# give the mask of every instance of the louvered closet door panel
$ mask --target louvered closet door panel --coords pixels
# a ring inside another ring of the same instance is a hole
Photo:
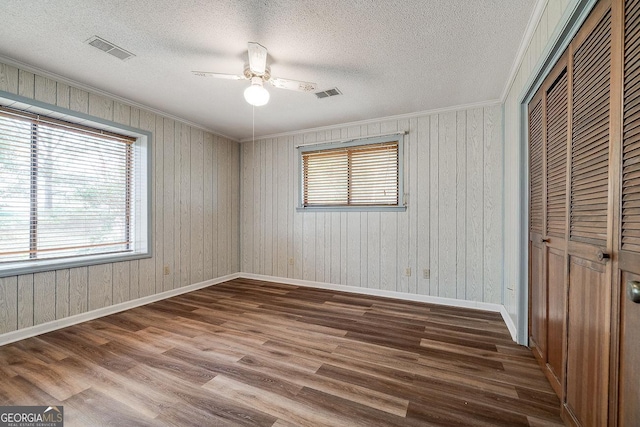
[[[609,393],[611,298],[611,264],[604,256],[598,257],[598,251],[607,252],[612,230],[608,223],[613,207],[609,202],[609,165],[611,105],[611,62],[612,22],[611,2],[600,0],[570,46],[573,53],[570,64],[571,76],[571,160],[569,229],[570,239],[568,246],[568,294],[565,411],[581,427],[607,426]]]
[[[542,234],[543,230],[543,132],[542,109],[542,102],[540,99],[530,111],[529,124],[529,135],[530,147],[529,146],[530,164],[530,233]]]
[[[547,216],[547,235],[561,238],[565,238],[566,226],[566,195],[567,141],[568,121],[567,75],[564,71],[547,94],[547,126],[546,130],[547,136],[546,156],[547,166],[546,170],[547,186],[546,208]]]
[[[640,253],[640,0],[627,2],[625,30],[624,91],[623,132],[622,197],[621,250]]]
[[[619,268],[617,276],[621,278],[620,290],[624,291],[640,282],[640,0],[627,0],[625,4],[624,43],[623,119],[621,185],[621,206]],[[640,382],[640,304],[634,303],[632,299],[623,294],[620,309],[620,346],[618,422],[619,427],[640,426],[640,405],[638,405],[638,393]]]
[[[572,106],[573,110],[572,143],[570,240],[604,246],[607,238],[609,133],[610,71],[611,12],[607,13],[589,36],[575,51],[573,59],[573,89]]]

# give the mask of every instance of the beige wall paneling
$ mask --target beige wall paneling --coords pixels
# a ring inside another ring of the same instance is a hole
[[[277,188],[274,184],[274,176],[277,176],[277,169],[276,157],[274,154],[274,138],[267,139],[265,155],[265,175],[264,179],[265,185],[264,193],[265,201],[265,214],[264,218],[265,222],[264,232],[265,236],[264,260],[264,270],[267,275],[274,276],[274,271],[275,258],[277,254],[274,249],[275,234],[273,230],[278,231],[276,224],[274,222],[275,215],[273,213],[274,208],[278,205],[277,201],[278,193]]]
[[[211,186],[213,191],[212,197],[213,207],[211,222],[212,234],[211,239],[211,248],[213,259],[211,263],[211,268],[213,272],[213,277],[217,277],[222,276],[220,267],[220,253],[218,247],[218,240],[219,232],[223,232],[225,230],[219,230],[218,223],[218,219],[220,216],[220,200],[218,199],[220,192],[220,188],[218,176],[218,170],[220,166],[220,159],[222,155],[220,150],[219,137],[215,136],[213,138],[212,153],[213,157],[212,176],[211,175],[212,182]]]
[[[68,85],[58,82],[57,81],[56,88],[56,100],[55,104],[58,106],[69,109],[70,107],[70,88]]]
[[[88,310],[91,311],[111,305],[113,300],[113,271],[112,264],[100,264],[98,265],[93,265],[88,267]]]
[[[439,210],[438,214],[439,246],[438,250],[439,268],[439,291],[438,296],[450,298],[456,298],[456,225],[456,167],[457,161],[456,156],[457,152],[456,135],[457,126],[456,119],[456,112],[440,114],[439,120],[439,159],[438,206]]]
[[[469,213],[466,206],[467,188],[467,171],[468,171],[466,150],[467,148],[467,135],[466,135],[468,111],[458,111],[456,114],[456,214],[456,299],[467,299],[467,286],[466,273],[467,251],[467,242],[466,219]]]
[[[254,259],[252,251],[254,236],[254,222],[253,209],[254,205],[253,201],[254,167],[254,155],[255,143],[246,143],[241,145],[242,153],[242,204],[241,208],[242,224],[242,256],[241,271],[251,273],[256,273],[253,264]]]
[[[35,95],[35,75],[27,71],[20,69],[19,71],[18,90],[18,94],[28,98],[33,99]]]
[[[256,250],[254,253],[254,268],[258,268],[261,271],[265,271],[264,258],[265,247],[264,236],[264,220],[266,208],[264,201],[265,199],[265,183],[264,179],[265,171],[266,144],[261,143],[256,146],[256,153],[257,157],[254,162],[256,180],[254,190],[259,193],[254,193],[254,202],[260,206],[254,212],[254,242]],[[302,262],[302,257],[299,257],[299,262]]]
[[[181,252],[181,213],[183,201],[181,199],[181,132],[182,124],[178,122],[174,122],[174,153],[173,160],[174,164],[173,177],[174,183],[173,187],[174,191],[172,201],[166,201],[174,205],[174,223],[173,232],[174,236],[173,243],[174,271],[173,280],[173,289],[181,287],[181,263],[184,256]]]
[[[88,114],[88,104],[89,96],[88,92],[74,87],[70,87],[70,93],[69,108],[74,111],[82,113]]]
[[[0,278],[0,333],[12,332],[18,328],[18,278],[15,276]]]
[[[113,263],[113,304],[125,302],[130,300],[130,262],[124,260],[124,262]]]
[[[229,158],[229,144],[226,140],[219,138],[220,143],[219,148],[219,161],[218,165],[219,173],[218,187],[220,204],[218,223],[218,229],[220,230],[224,228],[225,232],[219,233],[218,240],[218,245],[219,275],[227,274],[229,262],[229,241],[230,237],[227,229],[228,219],[230,216],[229,177],[229,163],[227,159]]]
[[[204,230],[203,243],[203,276],[205,280],[213,279],[213,247],[212,243],[213,229],[217,226],[213,222],[213,201],[214,195],[212,186],[214,169],[213,158],[213,135],[209,133],[205,133],[203,143],[203,199],[203,226]]]
[[[293,243],[293,231],[294,217],[296,214],[296,208],[298,201],[295,185],[298,166],[297,168],[296,159],[297,151],[294,145],[294,139],[291,135],[286,137],[287,145],[287,163],[288,177],[292,176],[295,178],[288,178],[288,185],[287,190],[288,194],[287,219],[287,277],[289,278],[293,277],[295,265],[288,261],[294,260]],[[244,252],[244,248],[242,248],[242,252]]]
[[[203,187],[204,183],[204,136],[202,130],[192,129],[191,132],[191,197],[191,216],[190,220],[191,226],[191,260],[192,266],[191,283],[198,283],[203,281],[204,275],[204,191]]]
[[[113,120],[114,122],[126,125],[130,125],[131,113],[131,106],[115,101],[113,107]]]
[[[152,258],[145,258],[138,261],[139,275],[139,297],[148,296],[154,294],[156,290],[155,279],[155,260]],[[132,126],[154,133],[156,126],[156,115],[145,110],[134,108],[132,112],[131,122]],[[149,165],[151,169],[152,177],[150,184],[150,189],[151,199],[149,202],[152,210],[152,222],[149,226],[153,226],[153,211],[155,208],[155,188],[157,181],[154,173],[153,164]],[[154,144],[153,136],[151,143]],[[153,145],[151,148],[153,156]],[[153,234],[153,228],[151,229]]]
[[[289,183],[289,151],[294,149],[289,145],[286,137],[279,137],[277,140],[277,153],[276,157],[277,165],[277,181],[274,185],[278,192],[277,217],[277,231],[276,235],[277,241],[277,250],[275,275],[279,277],[288,277],[288,243],[287,221],[289,210],[294,208],[290,201],[290,197],[291,193]]]
[[[107,120],[113,121],[113,101],[103,96],[91,93],[89,93],[88,107],[88,111],[89,115],[101,118]]]
[[[83,313],[88,310],[88,271],[87,267],[70,268],[69,307],[69,314],[74,315]]]
[[[167,118],[162,119],[164,132],[163,143],[163,208],[163,236],[164,244],[162,249],[163,253],[163,272],[165,265],[168,269],[168,274],[163,274],[163,291],[174,289],[177,275],[177,266],[175,253],[176,243],[175,229],[177,204],[175,200],[175,166],[177,162],[175,160],[175,121]]]
[[[19,93],[18,92],[19,70],[11,65],[0,63],[0,90],[15,94]]]
[[[403,212],[394,212],[396,219],[399,238],[397,242],[397,258],[398,278],[396,290],[405,293],[409,293],[409,284],[415,274],[415,269],[411,264],[409,260],[409,224],[410,206]],[[405,140],[406,145],[403,154],[404,173],[402,177],[404,189],[403,193],[410,194],[411,190],[409,187],[408,172],[409,163],[408,156],[408,150],[410,143],[410,139],[408,136]],[[409,119],[397,120],[396,128],[390,132],[404,131],[409,132]],[[407,269],[410,269],[410,275],[407,274]],[[401,202],[404,195],[402,193],[401,198]]]
[[[303,259],[302,234],[303,219],[304,213],[298,212],[294,212],[293,231],[293,251],[292,256],[294,260],[293,278],[298,279],[302,279],[302,263]],[[299,198],[300,186],[299,179],[294,179],[294,193],[296,198]],[[294,146],[299,146],[304,142],[303,135],[299,134],[294,137]],[[292,156],[293,164],[297,166],[294,170],[298,171],[298,150],[293,150]],[[339,251],[338,252],[338,256],[335,260],[337,264],[336,269],[339,271],[341,261]],[[254,189],[260,188],[260,182],[256,182]],[[260,212],[261,208],[262,207],[258,206],[254,208],[256,212]],[[261,265],[254,265],[254,268],[260,269]],[[339,272],[337,281],[331,283],[339,283]],[[333,248],[339,248],[339,243],[336,242],[337,246]],[[257,147],[263,146],[260,142]],[[255,152],[259,152],[258,147]],[[258,232],[255,236],[259,236]]]
[[[33,294],[34,314],[34,325],[45,323],[56,319],[56,296],[55,292],[56,288],[56,276],[55,271],[47,271],[34,274]]]
[[[228,141],[232,150],[231,163],[231,170],[228,176],[231,181],[231,194],[232,206],[229,214],[231,218],[231,234],[229,240],[231,244],[232,262],[228,274],[240,271],[240,217],[239,213],[240,209],[240,145],[236,142],[232,141]]]
[[[129,286],[130,298],[133,300],[141,297],[140,291],[140,287],[139,260],[134,260],[129,262],[130,276]]]
[[[484,275],[484,301],[492,303],[502,303],[502,295],[503,243],[502,232],[503,204],[502,200],[503,196],[502,185],[503,177],[502,115],[500,106],[485,107],[484,148],[484,249],[485,270]]]
[[[35,99],[39,101],[44,102],[55,105],[57,97],[57,86],[55,81],[51,79],[44,77],[36,75],[35,78]]]
[[[153,162],[152,166],[153,172],[153,207],[151,228],[153,231],[151,244],[153,249],[153,257],[152,261],[155,275],[155,293],[159,293],[164,291],[164,259],[163,255],[164,249],[164,190],[163,186],[164,178],[164,166],[163,162],[164,154],[164,121],[162,117],[156,117],[152,145]]]
[[[328,214],[330,218],[330,235],[329,237],[331,246],[333,250],[331,254],[330,263],[331,267],[330,272],[330,283],[340,283],[341,266],[343,254],[340,252],[341,246],[340,244],[341,240],[341,231],[340,226],[341,216],[341,212],[332,212]]]
[[[466,299],[478,301],[483,300],[484,267],[484,245],[483,241],[484,235],[484,206],[483,202],[484,194],[484,111],[481,107],[467,111],[466,152],[466,189],[466,207],[467,211],[466,218],[466,270],[464,282],[466,283]]]
[[[430,204],[430,175],[431,171],[430,164],[430,118],[427,116],[422,116],[417,118],[417,139],[416,168],[417,179],[410,195],[410,203],[415,206],[416,222],[416,228],[415,233],[417,241],[417,245],[416,254],[418,271],[416,271],[417,281],[417,286],[416,293],[422,295],[429,295],[430,291],[429,287],[431,279],[424,279],[424,270],[430,269],[430,215],[431,211]]]
[[[34,291],[33,284],[34,286],[33,274],[19,275],[18,278],[17,313],[18,319],[18,330],[26,327],[33,326],[34,322]]]
[[[63,269],[55,271],[55,278],[56,282],[55,287],[55,319],[61,319],[70,316],[70,269]]]
[[[429,295],[434,296],[439,296],[439,271],[440,267],[439,262],[439,163],[439,115],[432,115],[430,118],[430,154],[429,158],[430,166],[430,189],[429,193],[431,198],[430,205],[430,232],[429,236],[430,246],[430,266],[431,270]]]
[[[397,229],[397,212],[380,212],[381,223],[380,232],[380,240],[381,244],[380,249],[380,289],[384,290],[393,291],[397,291],[397,242],[398,238]]]
[[[180,208],[179,215],[179,225],[180,229],[179,236],[180,265],[179,270],[179,283],[177,287],[182,287],[190,284],[191,263],[190,220],[191,203],[190,184],[190,164],[191,160],[190,153],[191,149],[190,145],[190,128],[185,124],[180,124],[180,133],[179,144],[177,143],[180,153],[180,172],[179,176],[180,181],[179,204]]]
[[[417,187],[418,157],[418,118],[410,118],[408,125],[409,134],[405,137],[405,141],[408,141],[408,147],[405,147],[405,160],[406,158],[405,175],[407,178],[407,186],[408,200],[407,215],[408,231],[407,240],[408,264],[411,268],[412,273],[408,281],[408,288],[407,292],[413,294],[417,294],[418,282],[422,276],[417,257],[417,237],[418,199]]]

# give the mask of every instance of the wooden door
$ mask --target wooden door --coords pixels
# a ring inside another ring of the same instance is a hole
[[[530,330],[529,345],[557,394],[561,398],[564,373],[564,348],[566,301],[567,178],[568,150],[568,85],[566,55],[563,55],[543,83],[539,91],[529,104],[530,206]]]
[[[529,344],[538,360],[542,362],[546,361],[547,290],[544,267],[543,233],[544,227],[544,141],[543,102],[542,95],[538,95],[529,105],[529,149],[530,183],[529,204],[530,208],[529,247],[529,264],[530,320],[529,329],[530,333]]]
[[[618,271],[615,277],[618,281],[620,312],[620,323],[618,423],[622,427],[640,426],[640,405],[639,401],[640,387],[640,0],[626,0],[625,4],[624,41],[624,78],[623,125],[621,159],[621,184],[620,188],[621,200]]]
[[[562,386],[564,379],[564,349],[566,301],[566,264],[567,213],[568,119],[568,82],[566,56],[563,56],[549,76],[550,83],[545,89],[546,110],[545,119],[545,173],[546,177],[545,212],[545,255],[544,259],[547,285],[547,357],[545,366],[546,374],[558,396],[562,398]]]
[[[564,413],[575,425],[590,426],[606,426],[608,417],[611,305],[611,266],[609,260],[612,247],[612,222],[613,192],[609,190],[612,182],[609,169],[611,126],[610,110],[611,98],[611,59],[612,25],[611,2],[603,0],[595,7],[570,46],[569,75],[570,79],[571,118],[569,240],[567,249],[569,274],[567,337],[567,373]]]

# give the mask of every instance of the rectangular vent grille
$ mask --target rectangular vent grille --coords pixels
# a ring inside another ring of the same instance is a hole
[[[338,88],[334,88],[323,91],[317,92],[315,94],[318,99],[330,97],[340,95],[342,94]]]
[[[121,60],[127,60],[135,55],[97,36],[95,36],[86,41],[88,44],[109,54]]]

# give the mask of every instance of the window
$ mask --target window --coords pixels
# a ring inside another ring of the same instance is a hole
[[[0,107],[0,275],[15,274],[17,270],[30,272],[62,267],[65,262],[74,261],[76,265],[111,261],[110,257],[148,254],[146,191],[146,178],[141,177],[146,168],[145,148],[136,137],[111,132],[10,108]]]
[[[391,136],[339,143],[299,147],[301,159],[301,208],[306,209],[312,208],[333,209],[401,208],[401,160],[402,135]]]

